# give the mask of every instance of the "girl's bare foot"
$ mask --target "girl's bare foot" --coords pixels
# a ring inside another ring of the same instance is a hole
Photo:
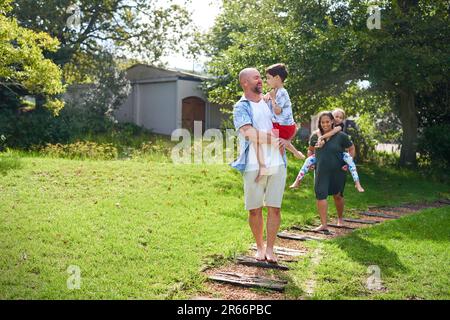
[[[299,188],[300,184],[301,184],[301,180],[300,179],[296,179],[293,184],[288,188],[292,189],[296,189]]]
[[[327,225],[323,226],[325,225],[321,225],[318,227],[313,229],[313,231],[328,231],[328,229]]]
[[[355,184],[356,189],[360,192],[364,192],[365,191],[362,187],[359,181],[358,180]]]

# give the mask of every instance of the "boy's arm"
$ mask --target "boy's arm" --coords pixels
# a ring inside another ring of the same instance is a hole
[[[277,104],[275,100],[272,100],[273,108],[274,112],[276,115],[280,115],[282,112],[282,108]]]
[[[279,115],[280,114],[282,113],[283,108],[287,107],[289,101],[289,97],[285,89],[283,87],[282,89],[274,90],[270,93],[271,95],[274,110],[275,114]]]

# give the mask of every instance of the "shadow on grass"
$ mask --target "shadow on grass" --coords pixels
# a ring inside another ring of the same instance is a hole
[[[333,241],[340,249],[346,253],[349,258],[358,263],[365,266],[375,265],[379,266],[383,273],[387,275],[391,275],[400,272],[407,272],[408,270],[401,262],[398,256],[395,252],[388,249],[382,245],[375,244],[362,238],[357,234],[352,234],[351,236],[334,239]]]
[[[8,171],[18,169],[22,167],[22,164],[19,158],[9,154],[0,154],[0,175],[5,176],[7,175]]]

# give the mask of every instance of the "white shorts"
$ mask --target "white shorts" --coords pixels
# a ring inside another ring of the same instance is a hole
[[[259,171],[252,171],[244,172],[243,176],[244,184],[245,210],[251,210],[263,207],[268,207],[281,208],[282,201],[286,182],[287,171],[285,166],[282,165],[274,169],[274,174],[262,177],[258,183],[254,182]]]

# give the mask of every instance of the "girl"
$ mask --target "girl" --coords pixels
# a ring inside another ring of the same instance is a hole
[[[344,110],[336,108],[332,113],[334,120],[334,128],[329,132],[323,135],[322,136],[319,130],[314,133],[319,136],[317,145],[316,146],[317,148],[321,148],[329,138],[333,136],[339,132],[344,132],[344,126],[345,114]],[[361,186],[355,163],[349,153],[343,152],[343,161],[347,164],[355,184],[356,189],[360,192],[366,191]],[[291,189],[295,189],[299,187],[301,183],[301,181],[309,170],[311,166],[316,164],[316,159],[314,154],[307,158],[298,175],[294,183],[290,187]]]

